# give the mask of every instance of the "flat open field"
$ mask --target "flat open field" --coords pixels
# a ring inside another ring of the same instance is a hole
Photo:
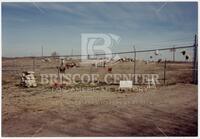
[[[187,70],[175,70],[178,69],[187,69],[191,68],[191,64],[168,64],[167,80],[167,86],[160,85],[156,88],[147,89],[145,92],[130,91],[122,92],[109,90],[105,90],[111,86],[106,85],[101,87],[105,88],[103,91],[96,88],[95,91],[65,90],[61,91],[57,90],[53,91],[47,86],[40,85],[35,88],[23,88],[19,86],[20,77],[16,74],[27,68],[20,66],[29,64],[31,69],[32,61],[18,59],[13,62],[13,60],[3,60],[2,63],[3,67],[2,78],[2,135],[5,136],[197,136],[197,127],[198,119],[197,115],[198,111],[198,96],[197,85],[190,84],[192,72]],[[149,64],[137,63],[137,73],[156,73],[160,75],[162,80],[163,70],[163,63],[157,64]],[[40,73],[56,73],[56,61],[54,64],[50,63],[43,64],[37,60],[35,72],[38,79]],[[133,73],[133,63],[120,63],[113,66],[113,73]],[[92,69],[89,67],[80,67],[67,70],[68,73],[95,73],[99,72],[99,69]],[[12,69],[17,70],[19,71],[12,71]],[[112,87],[116,88],[117,86]]]

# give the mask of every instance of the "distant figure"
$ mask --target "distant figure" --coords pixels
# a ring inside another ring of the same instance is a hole
[[[65,63],[64,59],[61,59],[61,62],[60,67],[57,67],[60,73],[65,73],[66,68],[65,67]]]
[[[57,67],[57,69],[58,69],[60,73],[65,73],[66,68],[64,67],[66,66],[60,66],[62,67]]]

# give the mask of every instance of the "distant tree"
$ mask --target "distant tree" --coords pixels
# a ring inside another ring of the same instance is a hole
[[[51,53],[51,56],[55,58],[59,56],[59,54],[55,51]]]

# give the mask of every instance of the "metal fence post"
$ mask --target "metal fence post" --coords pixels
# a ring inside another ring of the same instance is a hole
[[[33,71],[35,71],[35,57],[33,57]]]
[[[173,46],[173,62],[175,62],[175,52],[176,50]]]
[[[194,45],[194,49],[193,62],[193,82],[194,84],[198,84],[198,66],[197,55],[198,49],[197,51],[198,47],[197,40],[197,35],[195,35]]]
[[[135,46],[133,46],[134,52],[134,76],[135,78],[136,69],[136,51]],[[135,79],[134,80],[134,85],[135,83]]]
[[[165,58],[164,67],[164,86],[166,83],[166,63],[167,63]]]

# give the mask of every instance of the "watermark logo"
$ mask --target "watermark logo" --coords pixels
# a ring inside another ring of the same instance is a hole
[[[88,60],[93,58],[97,58],[97,56],[103,54],[104,58],[108,59],[109,60],[117,58],[119,58],[119,56],[117,55],[113,55],[112,52],[111,48],[118,45],[120,41],[120,37],[116,35],[108,33],[109,34],[97,33],[82,33],[81,36],[81,60],[83,61]]]
[[[108,85],[113,84],[119,84],[121,80],[122,87],[123,86],[127,87],[132,87],[133,82],[133,80],[135,84],[140,84],[153,85],[160,84],[159,81],[159,75],[157,74],[106,74],[101,81],[102,82],[102,81],[106,84]],[[58,74],[60,75],[54,74],[41,74],[41,84],[52,84],[56,82],[56,83],[69,84],[80,84],[78,83],[84,84],[95,83],[99,83],[100,81],[99,79],[100,75],[101,74]]]
[[[90,91],[88,92],[105,91],[110,92],[121,91],[125,91],[125,90],[129,91],[146,92],[146,90],[152,88],[156,88],[156,85],[160,84],[159,81],[159,75],[157,74],[106,74],[103,79],[100,79],[100,74],[58,74],[60,75],[54,74],[41,74],[41,84],[44,85],[51,85],[49,86],[53,89],[52,92],[55,88],[61,91],[65,88],[67,92],[72,92],[76,91],[81,92]],[[114,90],[108,87],[111,85],[115,85]],[[143,86],[142,88],[138,88],[138,84]]]

